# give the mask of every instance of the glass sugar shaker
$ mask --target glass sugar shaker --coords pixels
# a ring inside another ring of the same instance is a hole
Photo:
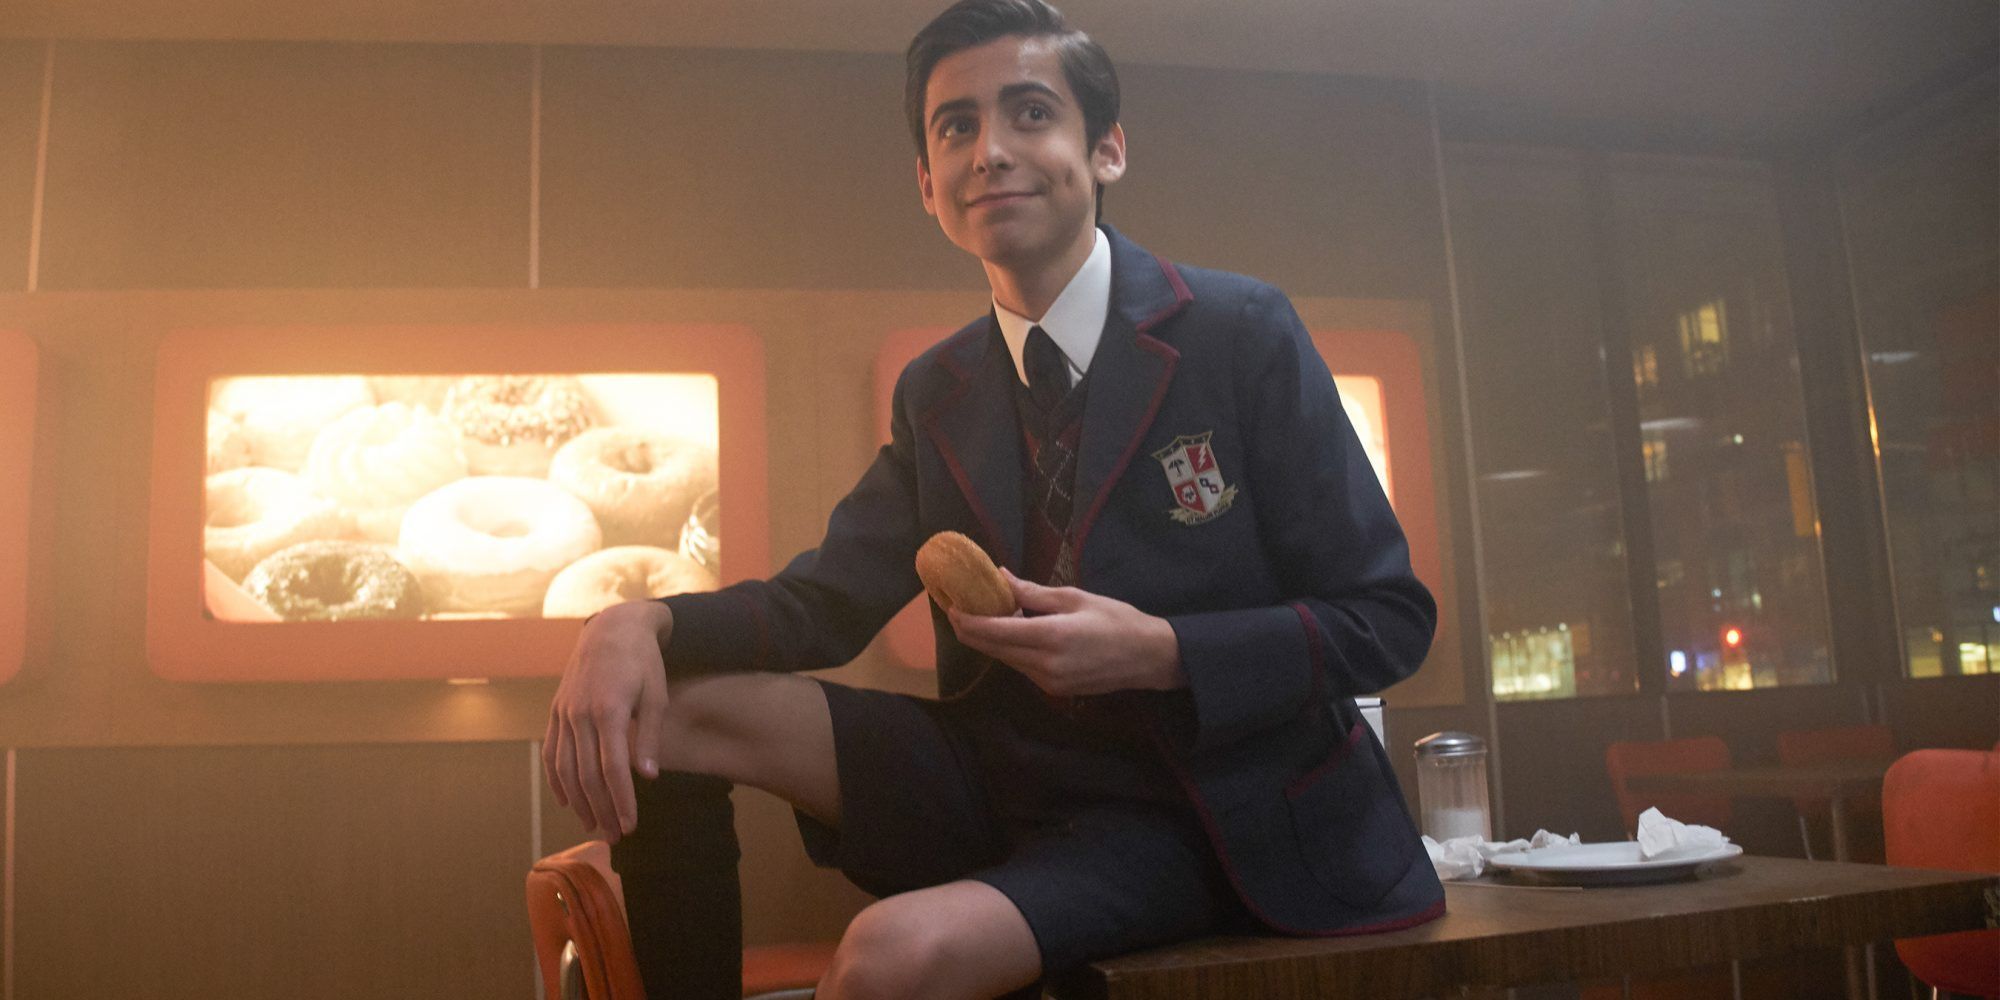
[[[1452,838],[1477,835],[1483,841],[1492,841],[1486,742],[1477,735],[1455,731],[1437,732],[1417,741],[1414,747],[1422,832],[1441,843]]]

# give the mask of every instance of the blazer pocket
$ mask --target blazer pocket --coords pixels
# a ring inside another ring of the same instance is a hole
[[[1321,764],[1285,788],[1295,836],[1308,870],[1327,892],[1353,908],[1365,910],[1375,906],[1402,880],[1419,841],[1408,815],[1382,773],[1384,765],[1362,722],[1357,722],[1345,741]]]

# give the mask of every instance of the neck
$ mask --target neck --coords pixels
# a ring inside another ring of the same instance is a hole
[[[1033,321],[1039,321],[1079,271],[1094,249],[1097,231],[1094,225],[1085,228],[1059,256],[1029,265],[1016,266],[1010,263],[987,261],[984,265],[995,301],[1006,308]]]

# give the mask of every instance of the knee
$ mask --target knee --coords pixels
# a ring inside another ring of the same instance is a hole
[[[851,922],[838,947],[818,994],[821,1000],[929,1000],[936,997],[945,945],[930,923],[912,919],[891,904],[879,903],[864,910]]]

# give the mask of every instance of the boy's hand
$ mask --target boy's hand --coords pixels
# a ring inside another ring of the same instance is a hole
[[[1022,609],[1035,617],[989,617],[950,611],[949,617],[961,642],[1020,671],[1048,694],[1059,697],[1087,696],[1133,689],[1169,690],[1186,686],[1175,633],[1165,619],[1145,614],[1129,604],[1071,587],[1047,587],[1020,580],[1001,568]]]
[[[542,750],[545,775],[558,803],[573,810],[587,829],[601,828],[611,844],[636,827],[636,800],[632,771],[635,767],[649,778],[657,776],[658,741],[667,704],[667,686],[661,651],[672,628],[672,614],[664,604],[647,601],[616,605],[599,613],[585,626],[567,664],[552,705]]]

